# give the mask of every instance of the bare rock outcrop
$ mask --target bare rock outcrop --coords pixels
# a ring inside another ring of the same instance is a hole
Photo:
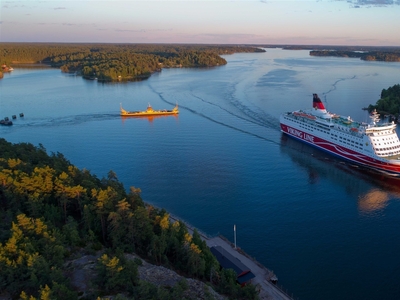
[[[162,266],[158,266],[148,263],[141,259],[142,265],[138,267],[139,279],[151,283],[159,287],[173,287],[181,281],[185,279],[188,287],[185,291],[184,294],[185,299],[201,300],[206,299],[224,300],[226,298],[217,293],[209,286],[203,282],[198,280],[183,277],[172,270]],[[94,255],[83,255],[76,259],[67,262],[66,265],[68,272],[67,276],[71,279],[71,283],[81,298],[96,294],[96,292],[92,283],[96,275],[96,263],[101,254],[100,252]],[[140,259],[138,256],[131,254],[126,254],[127,259]]]

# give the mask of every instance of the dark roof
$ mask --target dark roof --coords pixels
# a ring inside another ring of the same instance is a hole
[[[248,273],[251,273],[249,268],[242,263],[239,259],[230,254],[230,253],[220,246],[215,246],[210,248],[210,250],[217,259],[221,266],[226,269],[233,269],[236,273],[238,277],[240,277]],[[250,279],[254,277],[255,277],[253,273],[253,277],[249,278]]]
[[[247,273],[241,276],[236,279],[238,283],[242,285],[242,284],[247,282],[251,280],[251,279],[256,277],[255,276],[251,271],[248,271]]]

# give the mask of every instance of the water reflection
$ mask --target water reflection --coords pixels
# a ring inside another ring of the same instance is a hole
[[[128,119],[140,119],[142,120],[147,119],[149,123],[151,123],[156,119],[166,118],[170,118],[174,117],[177,121],[178,117],[178,115],[156,115],[152,116],[121,116],[122,123],[124,124],[127,120]]]
[[[380,210],[386,207],[388,202],[390,198],[388,193],[381,190],[375,189],[371,189],[367,194],[359,196],[358,205],[360,211],[368,213],[376,210]]]
[[[16,69],[29,69],[27,70],[36,69],[50,69],[51,67],[51,65],[38,63],[21,63],[15,64],[16,63],[12,64],[12,67]]]
[[[326,178],[345,187],[346,191],[350,194],[354,195],[358,200],[358,208],[361,213],[369,213],[384,209],[391,200],[400,199],[400,179],[383,175],[340,160],[326,153],[315,148],[290,138],[284,134],[281,135],[281,147],[282,153],[288,154],[293,162],[308,172],[308,180],[310,184],[317,184],[320,178]]]

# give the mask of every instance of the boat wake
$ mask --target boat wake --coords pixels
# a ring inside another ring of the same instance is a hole
[[[353,77],[349,78],[342,78],[335,81],[332,85],[331,89],[326,92],[323,92],[322,94],[324,97],[330,93],[336,90],[337,88],[338,83],[342,82],[343,81],[352,80],[357,78],[355,74]]]
[[[240,113],[244,114],[246,117],[241,116],[237,113],[232,112],[225,108],[219,105],[206,100],[202,98],[192,94],[193,97],[203,102],[216,107],[230,115],[234,117],[263,127],[278,128],[279,128],[279,122],[276,118],[276,122],[272,122],[266,118],[264,118],[268,116],[266,114],[263,119],[259,114],[257,114],[248,107],[242,104],[238,101],[231,101],[230,103],[235,107],[239,109]]]
[[[84,123],[96,121],[103,121],[115,119],[120,117],[118,113],[113,114],[87,114],[67,116],[54,118],[36,119],[31,119],[27,118],[14,122],[14,127],[46,127],[53,126],[78,125]]]
[[[268,141],[273,141],[269,139],[260,135],[253,133],[249,131],[244,130],[235,126],[219,121],[211,117],[197,111],[186,106],[179,105],[179,107],[191,112],[206,119],[215,123],[226,127],[252,136]],[[171,104],[169,101],[165,100],[165,98],[161,95],[160,94],[161,99],[165,101],[166,103]]]
[[[223,112],[227,115],[233,117],[235,121],[238,119],[247,123],[258,126],[262,129],[268,128],[279,132],[280,130],[279,120],[265,114],[263,116],[253,111],[248,107],[236,101],[229,101],[239,112],[233,112],[226,108],[220,105],[207,100],[192,93],[190,97],[217,108],[219,112]],[[267,141],[279,144],[279,142],[273,139],[263,135],[241,127],[235,124],[228,124],[227,120],[221,121],[220,115],[218,118],[210,114],[198,111],[198,109],[179,103],[180,110],[185,110],[215,123],[226,127],[261,139]],[[149,87],[159,96],[159,98],[164,102],[170,105],[175,105],[176,103],[168,100],[161,92],[157,92],[153,87]]]

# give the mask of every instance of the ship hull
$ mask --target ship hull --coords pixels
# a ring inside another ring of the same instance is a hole
[[[133,112],[121,113],[120,115],[124,117],[144,117],[153,116],[172,115],[177,115],[178,113],[179,112],[169,111],[162,111],[156,112],[158,111],[154,111],[149,113],[145,112]]]
[[[393,163],[387,160],[378,159],[352,150],[342,146],[333,143],[325,139],[286,124],[281,121],[281,131],[291,137],[297,140],[315,147],[337,157],[364,167],[387,174],[393,176],[400,176],[400,161],[397,163]]]

